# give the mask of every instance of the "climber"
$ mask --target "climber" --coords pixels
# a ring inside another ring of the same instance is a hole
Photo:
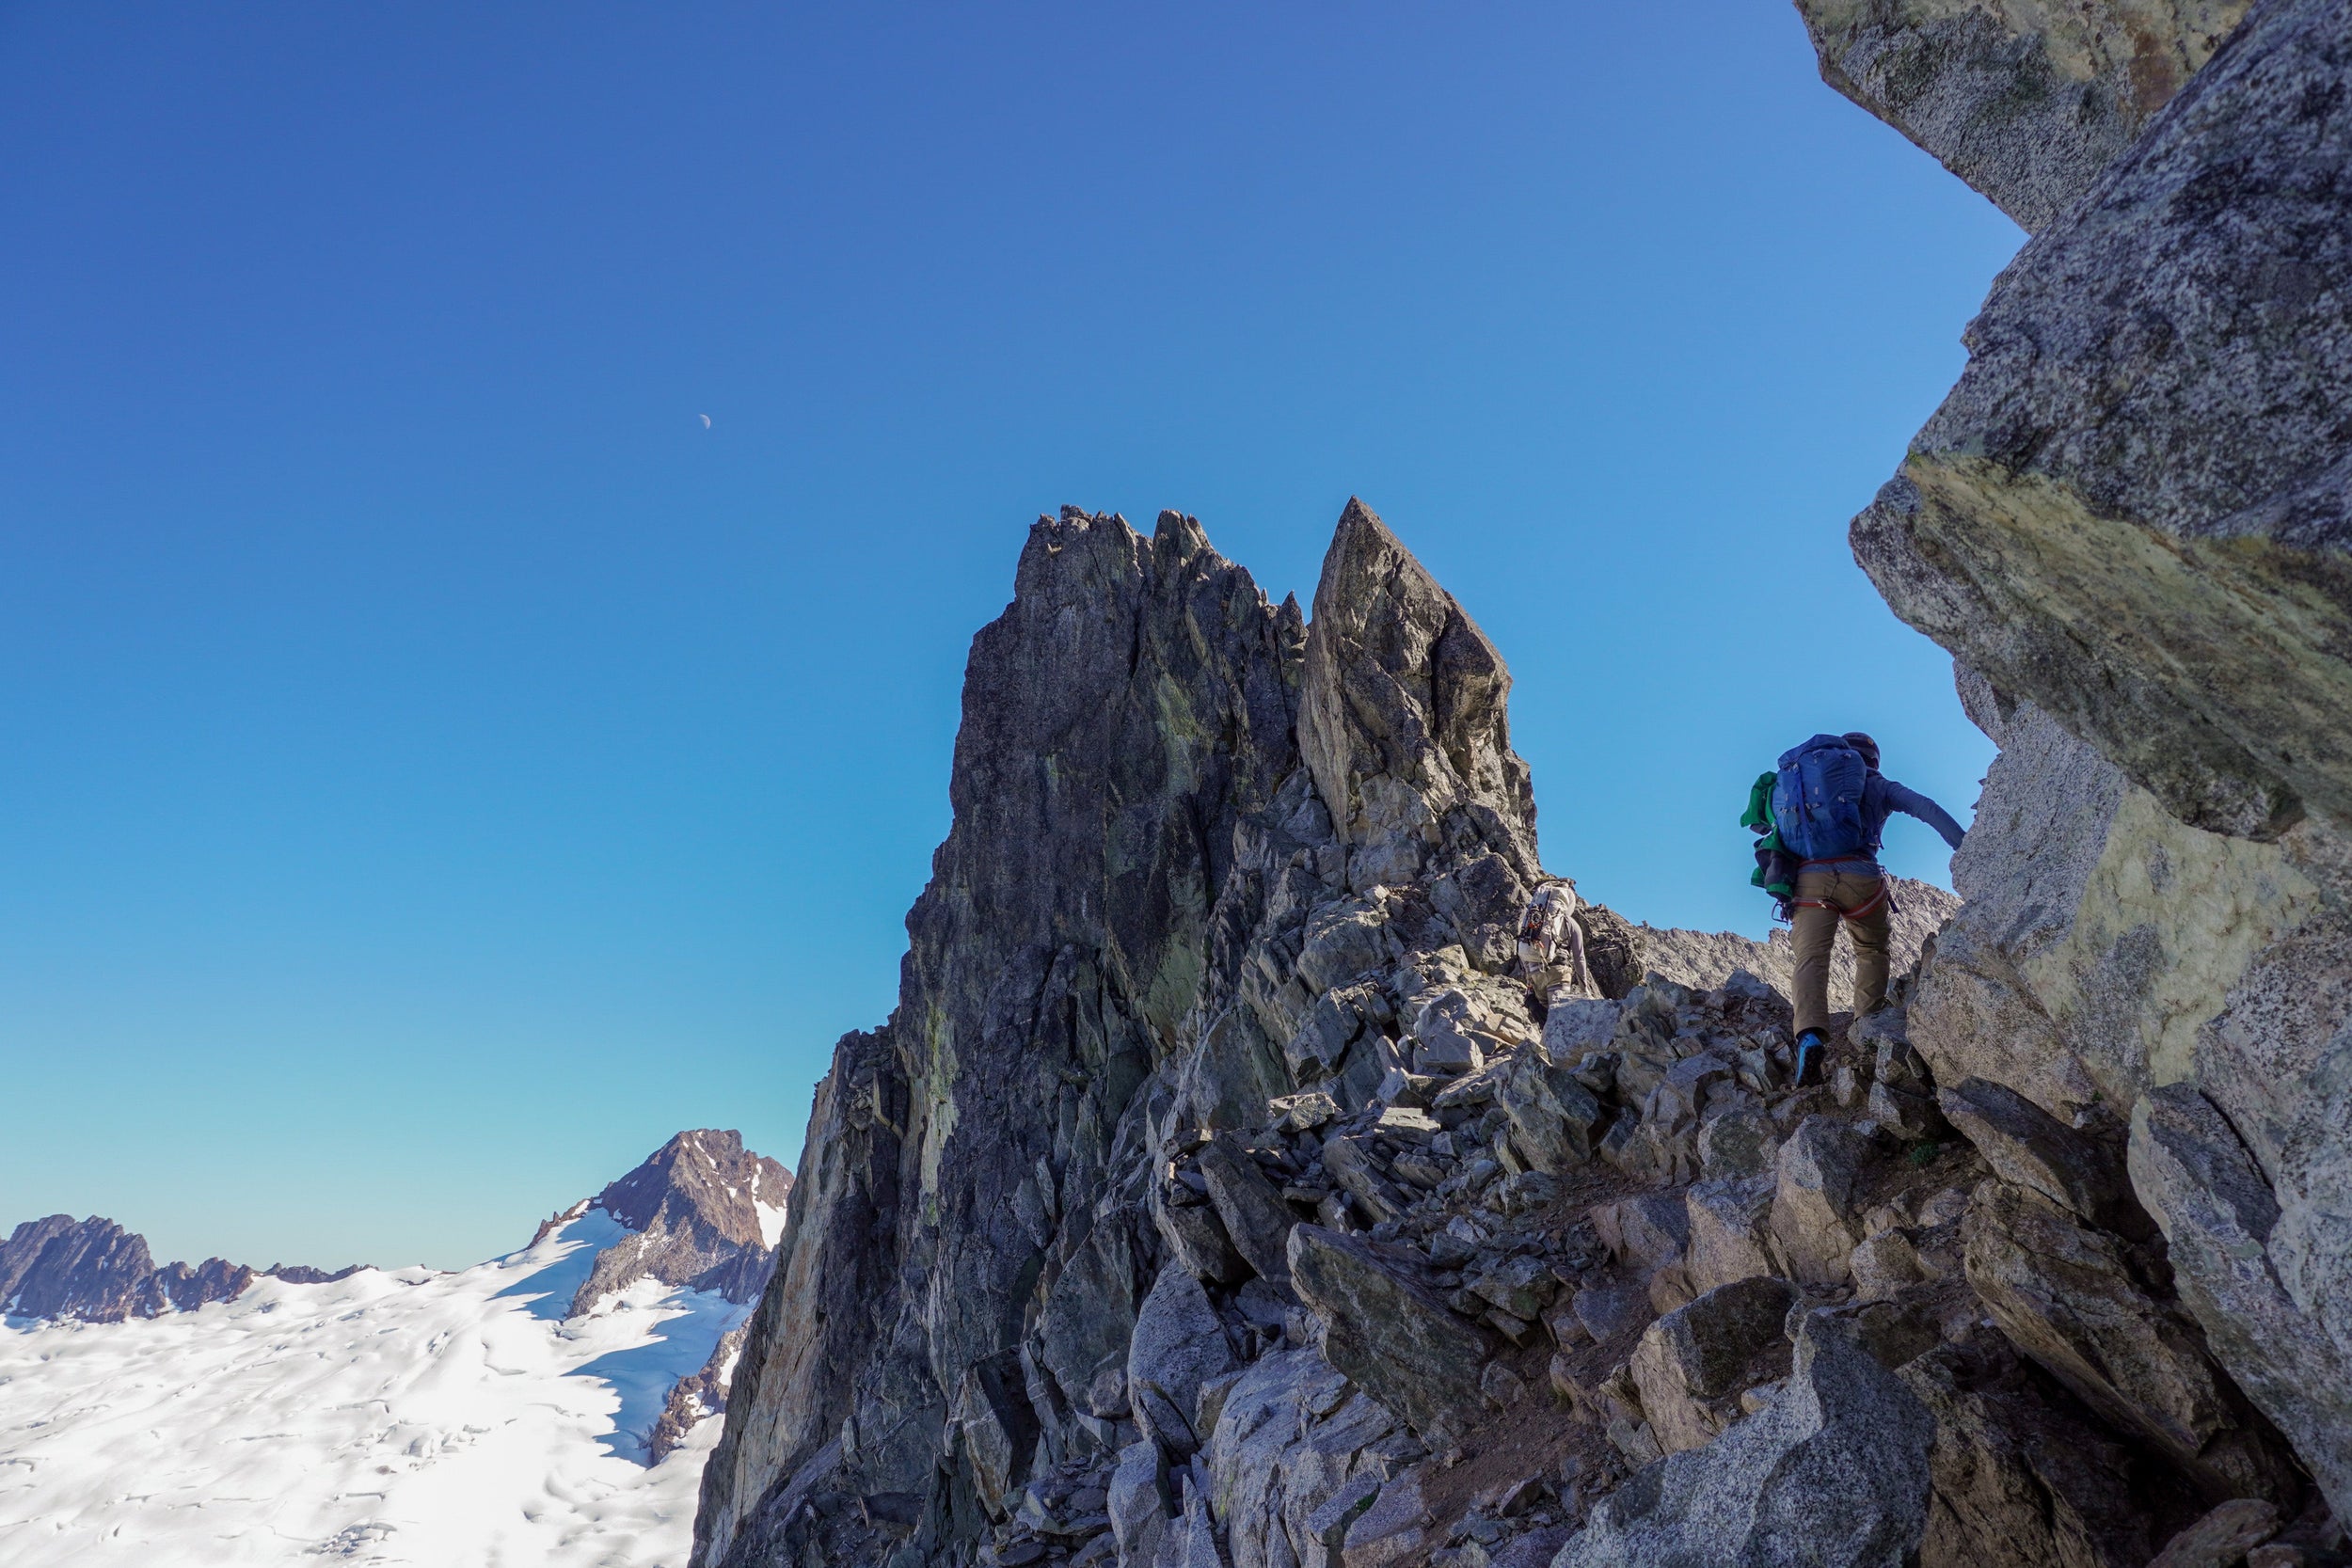
[[[1799,857],[1792,920],[1797,1083],[1818,1082],[1827,1033],[1829,968],[1836,931],[1841,922],[1852,934],[1856,963],[1854,1017],[1857,1022],[1883,1005],[1888,981],[1891,889],[1877,857],[1886,818],[1898,811],[1932,826],[1955,851],[1963,843],[1963,830],[1937,802],[1882,775],[1878,744],[1865,732],[1849,732],[1841,736],[1817,735],[1781,756],[1772,800],[1772,820],[1783,844]]]
[[[1529,988],[1531,1008],[1539,1022],[1557,1001],[1594,994],[1581,927],[1573,917],[1579,900],[1572,880],[1553,878],[1541,884],[1522,913],[1517,943],[1518,970]]]

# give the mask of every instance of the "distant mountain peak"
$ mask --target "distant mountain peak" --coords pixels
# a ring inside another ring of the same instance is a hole
[[[145,1239],[101,1216],[76,1221],[65,1213],[19,1224],[0,1246],[0,1312],[12,1316],[105,1323],[194,1309],[209,1302],[231,1299],[252,1282],[254,1270],[215,1257],[195,1267],[180,1261],[157,1268]]]
[[[675,1286],[717,1291],[737,1302],[749,1302],[764,1285],[773,1261],[773,1243],[793,1182],[792,1172],[779,1162],[748,1150],[737,1131],[703,1129],[680,1132],[632,1171],[609,1185],[590,1204],[638,1233],[605,1250],[573,1299],[572,1313],[587,1312],[601,1298],[648,1276]]]

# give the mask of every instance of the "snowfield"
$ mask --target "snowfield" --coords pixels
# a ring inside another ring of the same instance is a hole
[[[336,1562],[462,1568],[684,1568],[700,1474],[721,1423],[708,1419],[658,1466],[644,1465],[644,1439],[675,1380],[701,1369],[721,1336],[751,1312],[719,1296],[644,1281],[570,1323],[561,1318],[598,1251],[630,1233],[600,1211],[584,1212],[524,1250],[457,1274],[366,1271],[331,1285],[294,1285],[265,1276],[236,1300],[180,1315],[107,1324],[8,1323],[0,1332],[0,1562],[10,1568],[227,1568]]]

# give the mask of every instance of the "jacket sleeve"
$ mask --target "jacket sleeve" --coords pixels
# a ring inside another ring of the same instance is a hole
[[[1886,803],[1894,810],[1911,816],[1933,828],[1953,850],[1960,848],[1964,835],[1963,831],[1952,816],[1931,799],[1888,778],[1884,783]]]

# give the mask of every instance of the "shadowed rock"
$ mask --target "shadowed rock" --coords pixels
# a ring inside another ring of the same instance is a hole
[[[1479,1378],[1488,1349],[1483,1334],[1411,1276],[1406,1264],[1384,1257],[1373,1244],[1315,1226],[1299,1225],[1290,1235],[1292,1281],[1316,1318],[1322,1351],[1331,1366],[1366,1388],[1425,1436],[1442,1436],[1461,1430],[1482,1406]]]
[[[1995,1181],[1979,1188],[1963,1225],[1967,1278],[2004,1334],[2117,1428],[2140,1434],[2194,1477],[2212,1497],[2292,1496],[2297,1484],[2265,1421],[2247,1408],[2236,1388],[2207,1354],[2202,1334],[2186,1315],[2154,1298],[2135,1275],[2121,1241],[2086,1226],[2036,1192]]]
[[[2342,1308],[2342,1303],[2298,1303],[2274,1273],[2267,1249],[2280,1214],[2277,1201],[2233,1130],[2205,1099],[2189,1085],[2174,1085],[2151,1094],[2135,1113],[2129,1154],[2135,1183],[2166,1236],[2176,1286],[2247,1394],[2288,1437],[2342,1515],[2352,1497],[2352,1457],[2343,1439],[2352,1429],[2352,1375],[2342,1342],[2324,1332],[2312,1307]]]

